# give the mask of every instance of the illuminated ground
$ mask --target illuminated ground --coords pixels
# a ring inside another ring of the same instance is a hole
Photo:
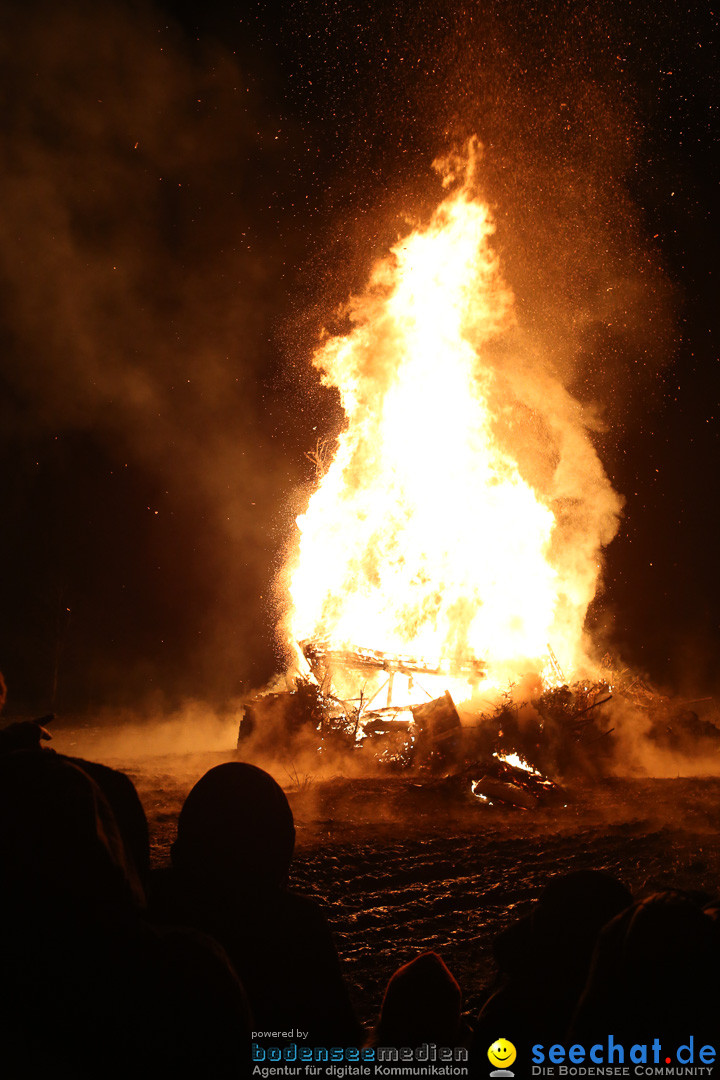
[[[333,927],[359,1014],[371,1022],[388,978],[395,968],[424,949],[439,951],[463,986],[469,1008],[478,1004],[483,984],[492,977],[490,946],[494,933],[526,910],[550,874],[581,868],[603,868],[616,874],[633,890],[679,886],[717,891],[720,878],[720,779],[611,779],[590,787],[576,786],[565,803],[533,813],[482,807],[468,794],[443,792],[420,785],[417,777],[391,776],[372,779],[318,779],[277,766],[273,771],[288,793],[295,813],[298,839],[293,871],[293,887],[317,898],[324,906]],[[136,783],[150,821],[153,863],[166,864],[180,806],[193,783],[211,766],[234,756],[230,749],[223,752],[125,756],[104,760],[126,770]],[[68,737],[58,733],[57,749],[71,749]],[[74,753],[84,753],[82,740],[72,740]]]

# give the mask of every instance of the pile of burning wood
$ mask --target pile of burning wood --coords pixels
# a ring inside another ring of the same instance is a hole
[[[350,753],[362,757],[369,765],[394,770],[416,770],[439,784],[442,778],[467,779],[467,787],[479,802],[508,804],[528,809],[555,796],[559,789],[548,777],[597,776],[607,772],[614,750],[613,728],[608,702],[619,699],[637,710],[646,710],[650,719],[650,736],[659,746],[677,750],[689,739],[705,738],[717,753],[720,749],[720,730],[688,708],[693,702],[675,702],[657,693],[641,678],[624,669],[615,670],[609,656],[604,661],[607,677],[591,683],[579,682],[539,687],[530,700],[520,700],[513,686],[491,704],[468,711],[464,703],[462,721],[449,691],[420,704],[394,704],[393,681],[401,674],[412,688],[413,680],[442,675],[442,671],[417,658],[392,656],[369,650],[332,650],[316,644],[306,644],[303,649],[309,668],[306,677],[297,678],[292,689],[259,695],[245,704],[237,745],[244,748],[250,740],[265,753],[289,758],[304,748],[330,759]],[[480,683],[484,666],[473,661],[462,674]]]

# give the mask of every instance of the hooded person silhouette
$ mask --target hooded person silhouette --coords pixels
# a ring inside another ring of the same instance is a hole
[[[426,1042],[449,1048],[460,1044],[470,1033],[461,1020],[462,994],[459,985],[441,958],[435,952],[426,952],[398,969],[388,981],[378,1022],[370,1045],[414,1048]]]
[[[603,926],[632,902],[632,896],[623,884],[606,871],[582,870],[551,877],[528,915],[512,924],[496,938],[493,949],[501,981],[499,988],[489,997],[476,1019],[474,1049],[479,1060],[484,1060],[488,1046],[502,1033],[514,1032],[513,1043],[530,1046],[533,1040],[545,1042],[552,1038],[563,1039],[584,986],[598,934]]]
[[[232,761],[210,769],[190,792],[179,815],[177,837],[172,847],[172,869],[151,874],[151,912],[159,921],[196,927],[212,935],[226,950],[247,992],[257,1029],[302,1030],[321,1044],[356,1045],[363,1034],[355,1018],[328,925],[316,903],[287,889],[295,838],[293,815],[284,792],[271,776],[256,766]]]
[[[243,1039],[249,1032],[249,1013],[241,986],[216,943],[190,933],[149,928],[142,920],[143,890],[133,864],[127,857],[121,833],[102,791],[85,772],[61,756],[33,750],[0,755],[0,1014],[3,1020],[3,1064],[9,1075],[35,1076],[49,1070],[79,1076],[114,1076],[141,1068],[163,1070],[186,1065],[218,1075],[240,1075],[245,1062]]]
[[[717,979],[720,962],[720,943],[711,910],[704,910],[693,897],[676,891],[666,891],[643,898],[607,924],[600,934],[591,969],[573,1024],[573,1034],[582,1039],[612,1031],[616,1037],[639,1042],[659,1036],[669,1044],[686,1042],[692,1034],[698,1047],[704,1042],[716,1044],[720,1011],[720,984]]]

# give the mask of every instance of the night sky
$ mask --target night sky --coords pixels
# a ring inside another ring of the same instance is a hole
[[[497,220],[496,246],[522,322],[577,396],[603,419],[595,441],[613,484],[626,500],[620,534],[607,551],[604,592],[590,614],[598,634],[624,660],[683,695],[719,692],[720,594],[717,529],[718,395],[716,250],[718,157],[716,19],[703,5],[680,3],[388,3],[69,3],[0,4],[2,95],[0,198],[0,469],[2,496],[0,667],[10,685],[7,713],[94,710],[104,705],[169,707],[190,696],[217,703],[266,680],[279,665],[274,640],[273,580],[314,470],[305,453],[341,422],[335,395],[320,388],[309,359],[322,327],[337,327],[337,307],[363,283],[373,260],[440,200],[432,160],[476,134],[484,145],[483,188]]]

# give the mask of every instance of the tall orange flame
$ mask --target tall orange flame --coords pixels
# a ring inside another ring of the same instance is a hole
[[[410,232],[373,269],[366,291],[350,303],[351,332],[327,339],[313,358],[325,385],[338,388],[347,421],[331,463],[298,523],[299,543],[286,571],[290,600],[286,631],[292,643],[318,638],[335,650],[358,646],[418,658],[451,674],[470,659],[485,661],[491,684],[544,666],[549,641],[566,671],[583,661],[583,620],[598,583],[600,548],[614,533],[619,505],[588,438],[579,406],[545,370],[536,381],[507,379],[497,361],[497,344],[505,338],[511,351],[516,326],[513,295],[503,280],[490,241],[495,229],[488,208],[474,196],[475,151],[472,145],[461,179],[436,210],[427,226]],[[520,467],[513,443],[527,447],[527,424],[541,423],[543,468]],[[454,181],[445,162],[445,185]],[[525,418],[517,420],[518,394]],[[602,491],[602,508],[593,505]]]

